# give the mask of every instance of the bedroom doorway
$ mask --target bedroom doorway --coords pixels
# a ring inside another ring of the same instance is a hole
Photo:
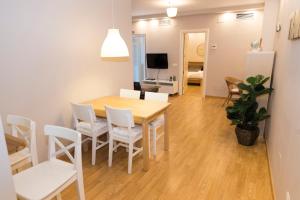
[[[206,81],[205,79],[207,64],[208,35],[208,31],[205,30],[201,31],[182,31],[181,38],[182,43],[181,54],[181,61],[182,69],[180,74],[182,74],[181,81],[181,88],[182,94],[187,94],[191,93],[199,95],[205,96],[205,85]]]

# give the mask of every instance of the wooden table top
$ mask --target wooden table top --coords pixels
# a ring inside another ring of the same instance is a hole
[[[11,154],[26,147],[26,141],[22,139],[15,137],[9,134],[5,134],[5,138],[8,149],[9,154]]]
[[[141,124],[145,120],[151,119],[153,117],[167,109],[171,104],[167,102],[152,101],[146,100],[141,100],[125,98],[117,96],[106,96],[97,99],[85,102],[87,104],[91,104],[93,107],[97,116],[100,117],[106,117],[105,109],[105,105],[106,105],[117,108],[130,108],[133,114],[135,123],[137,123]]]

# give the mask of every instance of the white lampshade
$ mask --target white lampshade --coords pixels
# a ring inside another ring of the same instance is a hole
[[[168,9],[167,7],[167,16],[171,18],[174,17],[178,16],[177,15],[177,8],[173,7],[169,7]]]
[[[107,33],[107,35],[102,45],[101,52],[101,57],[111,57],[109,58],[116,57],[128,57],[129,55],[128,47],[123,39],[120,34],[119,29],[109,29]]]

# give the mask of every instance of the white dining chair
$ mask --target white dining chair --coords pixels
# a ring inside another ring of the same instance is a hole
[[[120,97],[135,99],[140,99],[141,91],[134,90],[124,89],[120,89]]]
[[[31,163],[32,167],[38,164],[38,160],[36,142],[36,125],[34,121],[25,117],[14,115],[8,115],[7,118],[7,124],[10,126],[11,130],[12,136],[17,137],[24,140],[26,143],[26,147],[18,151],[17,151],[9,156],[12,170],[17,170],[25,166],[26,164]]]
[[[45,135],[48,136],[49,160],[36,165],[36,166],[29,168],[13,176],[14,183],[17,195],[20,199],[35,200],[49,200],[56,196],[60,200],[60,193],[71,184],[76,181],[78,193],[78,200],[85,200],[82,169],[81,146],[81,134],[74,130],[58,126],[46,125],[44,129]],[[68,162],[57,159],[57,155],[65,154],[71,162]],[[68,150],[75,148],[74,157]],[[66,147],[61,139],[70,142]]]
[[[164,115],[160,115],[160,116],[149,124],[150,133],[150,137],[152,138],[152,154],[156,159],[157,147],[156,149],[157,144],[156,143],[158,139],[164,135],[164,132],[158,135],[157,132],[158,128],[163,126],[165,122],[164,117]],[[157,101],[164,102],[168,102],[168,97],[170,96],[166,93],[161,93],[145,92],[145,100]],[[151,141],[151,139],[149,140]]]
[[[92,105],[80,104],[76,104],[72,103],[73,116],[75,123],[75,129],[85,136],[87,136],[87,138],[83,139],[82,143],[83,143],[90,140],[92,141],[92,165],[95,165],[96,161],[96,151],[101,148],[108,144],[108,137],[106,141],[99,140],[98,137],[108,133],[108,129],[107,122],[105,119],[96,118],[96,116],[93,108]]]
[[[128,148],[128,174],[132,173],[132,158],[144,150],[133,145],[138,141],[142,139],[142,127],[134,124],[133,116],[131,110],[127,109],[118,109],[106,106],[106,114],[108,123],[109,131],[109,157],[108,164],[110,168],[112,165],[113,151],[117,150],[118,147],[123,147]],[[120,143],[115,143],[115,141],[118,142]]]
[[[1,179],[0,184],[1,191],[0,194],[0,199],[7,200],[17,200],[17,196],[15,192],[14,184],[13,183],[13,179],[9,157],[8,150],[8,145],[5,136],[5,135],[1,114],[0,116],[0,161],[1,165],[0,174]]]

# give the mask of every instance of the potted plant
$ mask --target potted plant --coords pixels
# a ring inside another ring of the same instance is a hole
[[[269,77],[265,77],[261,75],[250,77],[246,79],[246,83],[242,83],[238,84],[238,88],[242,91],[240,98],[234,102],[233,106],[229,106],[226,108],[227,114],[227,118],[232,121],[232,125],[237,125],[235,130],[238,141],[240,145],[250,146],[254,144],[259,134],[259,130],[258,125],[259,122],[264,120],[269,117],[269,116],[265,107],[259,108],[257,101],[257,97],[268,94],[272,92],[272,88],[267,88],[263,85],[271,78]]]

